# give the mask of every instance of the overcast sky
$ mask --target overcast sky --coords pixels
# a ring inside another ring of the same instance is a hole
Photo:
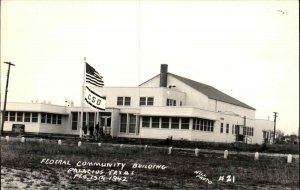
[[[287,133],[298,133],[299,121],[299,9],[298,1],[170,1],[103,1],[97,0],[83,1],[57,1],[53,0],[35,1],[13,1],[3,0],[1,4],[1,101],[3,101],[6,78],[7,66],[3,61],[10,61],[16,65],[11,70],[8,99],[9,102],[30,102],[31,100],[50,101],[54,104],[64,105],[65,97],[74,100],[76,105],[80,105],[80,101],[83,72],[83,60],[86,56],[88,61],[104,78],[105,86],[136,86],[158,74],[160,70],[160,64],[165,63],[169,65],[169,72],[210,85],[240,100],[256,109],[256,118],[273,119],[273,111],[279,112],[277,127]]]

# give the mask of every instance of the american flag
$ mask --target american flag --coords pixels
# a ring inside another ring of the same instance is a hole
[[[99,87],[103,87],[104,85],[104,83],[102,79],[103,77],[99,75],[99,73],[91,66],[87,63],[86,64],[86,83],[88,83],[95,86]]]

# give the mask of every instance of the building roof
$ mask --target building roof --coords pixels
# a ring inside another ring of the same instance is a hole
[[[170,73],[167,73],[170,75],[181,81],[191,87],[204,94],[210,98],[211,99],[228,103],[242,107],[254,110],[256,109],[252,107],[230,96],[220,91],[213,87],[199,82]]]
[[[256,109],[234,98],[226,94],[211,86],[192,80],[175,74],[168,72],[168,74],[183,82],[184,83],[193,88],[201,93],[205,94],[207,96],[211,99],[224,102],[242,107],[253,110],[257,110]],[[138,86],[140,86],[154,78],[158,77],[161,74],[159,74],[157,75],[143,83]]]

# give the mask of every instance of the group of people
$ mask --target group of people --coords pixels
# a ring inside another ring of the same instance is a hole
[[[88,125],[83,126],[83,136],[86,137],[90,137],[94,138],[92,137],[99,138],[104,137],[106,133],[106,126],[100,126],[100,125],[98,122],[95,127],[94,129],[94,125],[86,126]]]

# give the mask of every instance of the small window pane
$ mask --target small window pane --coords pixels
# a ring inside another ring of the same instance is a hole
[[[146,97],[140,97],[140,105],[146,105]]]
[[[125,105],[128,106],[130,105],[131,101],[131,97],[125,97]]]
[[[38,113],[34,112],[32,114],[32,122],[38,122]]]
[[[123,97],[117,97],[117,105],[123,105]]]
[[[160,118],[158,117],[152,117],[152,128],[159,128],[159,126]]]
[[[165,117],[162,117],[162,121],[161,128],[169,128],[169,118]]]
[[[171,118],[171,128],[174,129],[179,129],[179,118]]]
[[[148,107],[149,106],[153,106],[154,104],[154,98],[152,97],[148,97],[147,102]]]
[[[24,122],[30,122],[31,113],[27,112],[25,112],[25,115]]]
[[[150,126],[150,117],[143,117],[142,120],[142,127],[144,127],[149,128]]]
[[[15,121],[15,118],[16,112],[10,112],[10,119],[8,120],[12,121]]]
[[[41,113],[41,123],[46,123],[46,113]]]
[[[47,113],[47,123],[50,124],[51,124],[51,118],[52,114]]]
[[[19,122],[23,122],[23,112],[17,112],[17,121]]]
[[[181,121],[181,129],[189,129],[189,118],[182,118]]]

